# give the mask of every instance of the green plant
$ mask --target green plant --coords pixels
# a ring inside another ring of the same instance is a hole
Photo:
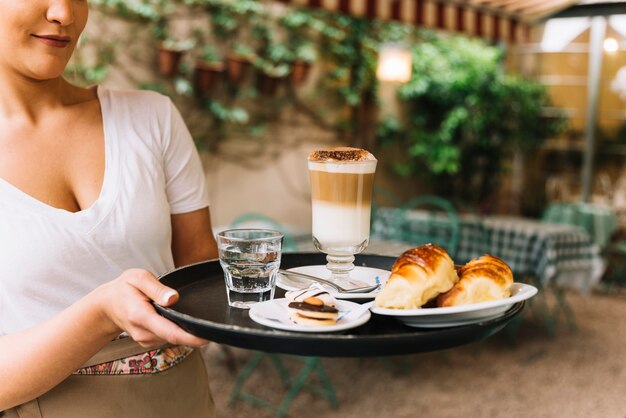
[[[249,119],[249,115],[244,109],[237,107],[232,108],[228,108],[216,101],[211,101],[211,100],[207,102],[207,106],[219,121],[232,123],[244,125],[248,123]]]
[[[294,60],[298,60],[309,64],[315,62],[318,58],[318,53],[313,42],[304,42],[297,46],[293,55]]]
[[[273,43],[268,45],[266,49],[266,56],[268,60],[274,63],[284,63],[293,61],[294,54],[285,44],[279,43]]]
[[[202,60],[208,63],[217,63],[222,62],[223,58],[222,56],[215,47],[210,45],[207,45],[203,47],[200,57]]]
[[[265,74],[274,77],[283,77],[290,73],[290,66],[286,63],[273,63],[273,62],[261,59],[255,60],[254,66],[259,69]]]
[[[105,79],[109,72],[110,66],[116,62],[116,58],[114,45],[110,43],[105,43],[98,48],[95,55],[95,60],[88,64],[81,55],[76,54],[66,69],[65,74],[72,82],[84,85],[91,85],[100,83]],[[84,38],[80,42],[89,42],[89,38]]]
[[[243,57],[248,58],[252,60],[255,56],[256,55],[253,48],[245,44],[241,43],[236,43],[232,49],[233,53],[241,57]]]
[[[407,119],[404,127],[388,123],[378,134],[385,144],[395,143],[406,149],[406,158],[393,166],[401,176],[415,176],[428,179],[438,186],[438,193],[473,203],[483,200],[493,192],[504,160],[515,150],[529,151],[535,149],[547,139],[559,133],[565,127],[565,118],[560,115],[550,118],[543,116],[543,109],[551,105],[546,88],[534,81],[504,74],[501,61],[503,52],[498,48],[486,46],[480,41],[459,37],[435,37],[413,48],[413,79],[398,90],[398,96],[405,107]]]
[[[127,19],[139,21],[151,21],[155,22],[163,19],[163,16],[171,12],[174,6],[172,0],[144,0],[140,2],[124,0],[90,0],[90,4],[106,8],[115,12],[116,15]]]
[[[187,5],[204,7],[208,16],[211,21],[211,27],[214,35],[219,39],[225,42],[229,42],[237,38],[241,31],[247,27],[251,20],[266,13],[266,6],[255,0],[238,0],[234,1],[224,0],[184,0]]]
[[[254,62],[254,66],[259,69],[265,74],[275,77],[284,77],[289,73],[291,68],[289,63],[293,60],[293,53],[284,44],[276,43],[267,46],[264,50],[264,56],[258,56]]]
[[[161,47],[171,50],[176,51],[188,51],[194,47],[194,41],[191,39],[179,40],[168,37],[161,42]]]
[[[362,19],[306,8],[291,7],[284,12],[276,13],[266,3],[255,0],[95,0],[91,4],[107,15],[114,14],[140,26],[144,23],[151,24],[153,37],[160,45],[181,51],[191,48],[191,40],[181,45],[170,27],[174,20],[185,19],[187,7],[188,16],[206,15],[210,25],[195,28],[191,37],[196,45],[203,45],[210,39],[211,45],[226,55],[242,56],[265,74],[275,77],[287,76],[295,62],[311,63],[318,60],[325,62],[320,84],[306,102],[297,97],[293,89],[276,102],[270,116],[266,106],[256,104],[257,95],[250,93],[255,88],[241,83],[222,90],[222,97],[212,97],[231,108],[239,106],[248,110],[251,121],[256,121],[255,113],[261,113],[264,120],[279,118],[280,109],[291,102],[295,108],[311,116],[313,121],[326,129],[334,129],[339,134],[354,141],[373,130],[369,129],[376,117],[369,112],[377,106],[377,84],[375,73],[378,44],[396,36],[402,37],[415,31],[412,27]],[[171,84],[162,86],[161,90],[169,92],[175,101],[182,81],[171,79],[163,82]],[[178,75],[189,78],[193,72],[185,70],[186,61],[182,60]],[[203,106],[201,111],[206,111],[214,118],[220,117],[212,108]],[[204,55],[212,61],[216,58],[211,51],[204,54],[200,51],[196,55],[200,57]],[[136,80],[136,85],[155,84],[154,80]],[[106,66],[98,68],[98,74],[106,74]],[[224,128],[224,135],[228,136],[228,129]]]

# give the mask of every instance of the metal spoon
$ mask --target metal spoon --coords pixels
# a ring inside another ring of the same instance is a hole
[[[306,280],[320,283],[328,286],[332,288],[341,293],[367,293],[372,291],[378,288],[380,286],[378,284],[347,289],[331,281],[314,276],[294,271],[280,269],[279,272],[284,275],[287,276],[295,277]]]

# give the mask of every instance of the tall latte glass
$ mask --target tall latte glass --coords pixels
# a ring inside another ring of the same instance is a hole
[[[331,149],[314,151],[307,157],[312,189],[312,227],[313,241],[316,248],[327,255],[327,267],[331,274],[331,279],[339,282],[347,280],[350,272],[354,267],[354,255],[363,251],[369,244],[372,191],[374,177],[377,161],[375,157],[367,151],[355,148],[341,147]]]

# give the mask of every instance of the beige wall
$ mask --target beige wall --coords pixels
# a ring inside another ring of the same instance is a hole
[[[308,153],[316,147],[315,143],[304,142],[298,146],[284,151],[276,159],[264,159],[263,163],[251,165],[243,165],[234,160],[222,158],[218,155],[202,153],[210,193],[212,220],[215,227],[226,227],[239,215],[250,212],[262,213],[295,230],[310,230],[311,217],[310,202],[310,187],[306,162]],[[316,146],[327,146],[327,144],[320,144]]]

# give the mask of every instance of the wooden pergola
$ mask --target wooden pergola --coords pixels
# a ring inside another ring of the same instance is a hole
[[[278,0],[284,3],[325,9],[362,17],[394,20],[424,27],[462,33],[493,40],[509,42],[523,42],[528,40],[530,26],[540,20],[546,17],[577,4],[580,0]]]

